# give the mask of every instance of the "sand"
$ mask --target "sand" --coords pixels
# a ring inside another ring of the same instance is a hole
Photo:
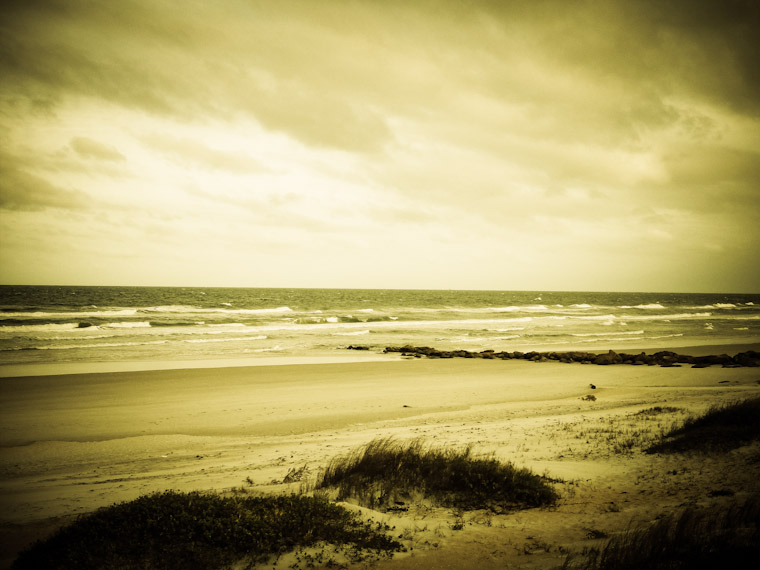
[[[756,445],[718,456],[649,456],[640,447],[672,423],[715,404],[760,395],[760,369],[745,368],[666,368],[642,366],[604,366],[516,361],[411,359],[387,361],[163,370],[0,378],[0,530],[2,567],[8,567],[19,549],[81,513],[161,489],[227,491],[237,488],[266,493],[296,490],[299,484],[281,483],[290,470],[303,468],[307,478],[335,456],[380,436],[423,437],[433,444],[452,446],[474,445],[474,449],[557,478],[562,498],[557,507],[502,514],[462,513],[421,505],[393,515],[362,511],[395,526],[410,551],[378,566],[382,568],[550,568],[562,563],[565,551],[600,543],[592,536],[615,532],[683,506],[729,500],[721,491],[729,490],[737,496],[760,490],[760,463],[747,460],[760,455]],[[678,409],[654,416],[633,415],[654,405]]]

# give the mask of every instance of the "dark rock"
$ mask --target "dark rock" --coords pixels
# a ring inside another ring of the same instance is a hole
[[[747,351],[749,352],[740,353],[734,356],[733,361],[735,364],[747,367],[756,367],[760,366],[760,353],[753,351]]]
[[[653,358],[657,364],[663,365],[666,364],[672,364],[678,361],[678,354],[670,351],[659,351],[653,355]]]
[[[350,345],[346,348],[349,350],[362,350],[362,351],[371,349],[368,347],[370,346],[358,346]]]
[[[593,364],[602,365],[611,365],[618,364],[622,363],[622,359],[620,355],[611,350],[606,354],[596,356],[593,361]]]
[[[91,324],[93,323],[85,322],[80,322],[79,324],[78,322],[77,328],[89,328],[95,325]]]

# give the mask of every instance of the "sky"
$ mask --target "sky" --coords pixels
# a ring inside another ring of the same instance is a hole
[[[760,3],[751,0],[341,1],[6,0],[0,8],[0,284],[38,284],[721,292],[760,293],[760,42]]]

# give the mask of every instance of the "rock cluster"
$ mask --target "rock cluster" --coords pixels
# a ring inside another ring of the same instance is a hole
[[[400,353],[407,356],[435,358],[471,358],[508,360],[513,358],[539,362],[550,361],[603,365],[623,364],[674,367],[683,364],[691,364],[695,369],[716,365],[727,367],[760,367],[760,352],[750,351],[739,353],[732,357],[726,354],[703,356],[682,355],[669,351],[660,351],[653,354],[640,353],[636,354],[617,353],[611,350],[604,354],[577,351],[563,352],[497,352],[490,350],[475,352],[460,350],[444,351],[429,347],[416,347],[407,345],[402,347],[386,347],[384,353]]]

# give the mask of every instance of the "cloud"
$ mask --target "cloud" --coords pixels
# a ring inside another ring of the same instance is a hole
[[[127,160],[115,147],[84,137],[75,137],[70,142],[70,146],[76,153],[85,158],[94,158],[100,160],[121,162]]]
[[[37,211],[50,209],[59,210],[76,210],[87,207],[91,202],[87,195],[80,191],[58,187],[42,178],[15,166],[12,159],[2,155],[0,159],[0,209],[16,211]]]
[[[259,172],[265,170],[264,166],[255,158],[245,152],[237,151],[228,151],[211,148],[204,144],[188,138],[179,138],[167,135],[153,133],[141,137],[141,141],[146,144],[152,149],[156,150],[181,164],[191,167],[195,167],[239,173]]]
[[[180,251],[183,243],[227,259],[261,256],[268,247],[329,275],[343,263],[337,252],[368,255],[366,270],[394,287],[425,277],[421,268],[398,260],[387,246],[412,248],[425,256],[425,274],[445,277],[453,260],[484,287],[510,288],[509,275],[549,275],[532,267],[585,266],[584,256],[596,259],[611,284],[628,283],[621,275],[645,274],[663,284],[644,288],[685,288],[695,281],[666,271],[676,258],[700,267],[721,262],[727,283],[742,278],[743,250],[760,244],[757,121],[760,115],[760,57],[755,39],[759,10],[757,2],[692,0],[523,1],[385,1],[191,2],[183,6],[139,0],[97,3],[29,0],[5,2],[0,25],[0,139],[6,151],[0,200],[8,223],[21,224],[21,212],[37,212],[36,222],[62,209],[101,215],[99,248],[151,243],[162,259],[193,257]],[[488,260],[507,259],[514,267],[497,270]],[[584,275],[565,277],[577,287]],[[293,276],[286,264],[275,270]],[[597,277],[587,287],[603,286]]]

